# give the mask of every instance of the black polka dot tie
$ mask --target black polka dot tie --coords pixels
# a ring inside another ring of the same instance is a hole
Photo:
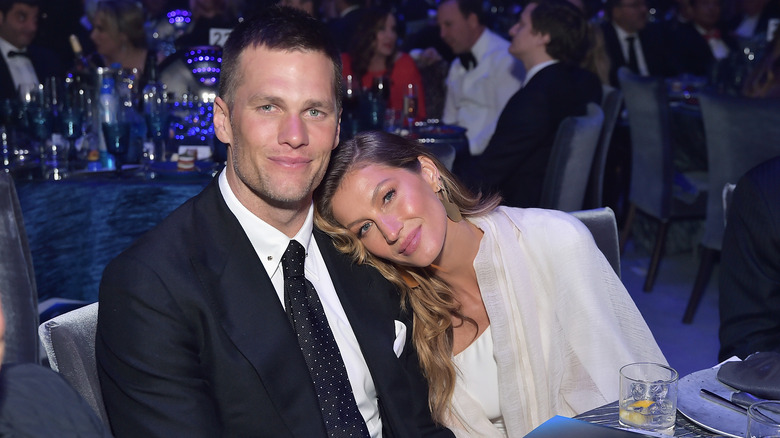
[[[329,437],[370,437],[367,428],[357,406],[349,381],[346,369],[337,344],[327,321],[322,304],[314,287],[304,276],[305,249],[298,241],[291,240],[282,259],[285,301],[288,316],[297,336],[300,347],[308,366],[316,391],[324,420]]]

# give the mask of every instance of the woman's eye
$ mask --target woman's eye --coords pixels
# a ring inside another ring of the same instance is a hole
[[[390,201],[394,196],[395,192],[395,190],[389,190],[385,195],[383,198],[384,203],[386,203]]]
[[[363,237],[365,234],[370,228],[371,227],[371,223],[370,222],[366,222],[360,227],[357,234],[358,234],[358,237]]]

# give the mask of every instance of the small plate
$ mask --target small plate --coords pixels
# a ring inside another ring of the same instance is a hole
[[[678,410],[692,422],[704,428],[729,437],[744,438],[747,426],[747,416],[701,397],[700,392],[702,388],[707,389],[729,400],[732,393],[737,390],[722,383],[717,379],[718,366],[694,372],[680,379],[678,385]]]

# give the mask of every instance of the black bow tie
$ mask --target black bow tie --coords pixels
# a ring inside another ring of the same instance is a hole
[[[466,70],[469,70],[477,66],[477,61],[471,51],[458,55],[461,63]]]
[[[25,51],[16,51],[12,50],[8,52],[7,56],[10,58],[20,56],[29,58],[29,53]]]

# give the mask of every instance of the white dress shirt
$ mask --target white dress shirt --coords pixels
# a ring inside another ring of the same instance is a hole
[[[9,51],[25,51],[24,49],[20,49],[0,37],[0,51],[10,71],[14,84],[15,88],[23,93],[36,87],[40,82],[37,77],[34,67],[29,57],[23,56],[8,57]]]
[[[469,142],[469,148],[472,155],[482,154],[494,132],[498,118],[510,97],[519,89],[524,75],[524,65],[508,53],[509,42],[486,28],[471,50],[477,61],[477,66],[467,71],[458,58],[452,62],[446,81],[447,91],[442,119],[444,123],[457,125],[467,128],[466,136]]]
[[[379,413],[376,389],[366,362],[361,352],[357,340],[338,297],[326,266],[316,242],[312,235],[313,225],[313,203],[309,210],[305,223],[294,237],[307,251],[304,267],[306,277],[314,286],[321,300],[325,314],[338,346],[345,364],[348,376],[359,410],[365,421],[371,437],[382,437],[382,427]],[[226,204],[238,220],[256,252],[274,286],[282,306],[284,306],[284,281],[281,260],[291,239],[250,212],[236,197],[229,186],[224,170],[219,177],[219,187]]]
[[[708,38],[707,42],[715,59],[720,60],[725,59],[728,55],[730,51],[729,47],[726,44],[721,38]],[[707,30],[706,30],[697,24],[694,24],[695,29],[704,37],[706,38]]]
[[[630,37],[634,37],[633,45],[635,50],[639,71],[638,73],[642,76],[649,76],[649,70],[644,56],[640,39],[638,34],[630,34],[618,26],[613,23],[615,29],[617,34],[618,40],[620,43],[622,52],[625,60],[628,64],[629,56],[629,44],[626,38]]]

